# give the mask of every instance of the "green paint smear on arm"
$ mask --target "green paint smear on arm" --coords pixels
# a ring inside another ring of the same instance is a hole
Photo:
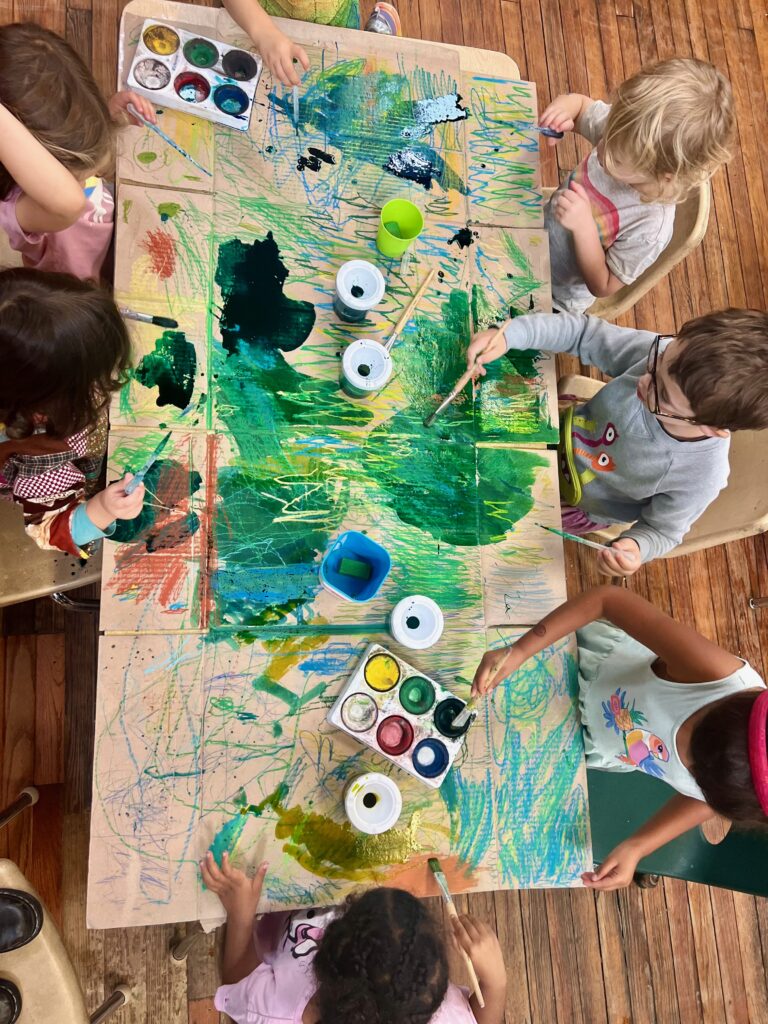
[[[136,380],[147,388],[158,387],[159,392],[156,404],[160,406],[173,405],[182,410],[186,408],[191,399],[194,388],[197,364],[194,345],[186,340],[185,332],[175,331],[164,331],[161,337],[155,343],[155,351],[143,357],[133,374]]]

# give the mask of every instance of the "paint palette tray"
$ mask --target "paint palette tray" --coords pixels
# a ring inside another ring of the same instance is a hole
[[[221,42],[153,19],[147,19],[143,24],[138,45],[128,75],[127,86],[159,105],[187,112],[240,131],[248,130],[255,92],[262,68],[261,57]]]
[[[330,723],[379,753],[430,787],[439,788],[462,747],[469,722],[459,730],[452,729],[452,721],[465,706],[465,702],[379,644],[369,645],[327,716]]]

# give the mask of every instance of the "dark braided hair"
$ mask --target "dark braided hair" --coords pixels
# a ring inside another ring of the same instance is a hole
[[[314,999],[323,1024],[427,1024],[444,999],[448,984],[448,963],[444,940],[439,926],[424,903],[405,891],[393,888],[377,888],[347,899],[343,913],[326,928],[314,960],[314,970],[318,986]]]

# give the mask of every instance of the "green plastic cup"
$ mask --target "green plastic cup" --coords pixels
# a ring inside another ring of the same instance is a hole
[[[376,243],[378,250],[386,257],[397,257],[403,255],[410,245],[420,234],[424,225],[422,212],[414,203],[404,199],[396,199],[387,202],[381,211]]]

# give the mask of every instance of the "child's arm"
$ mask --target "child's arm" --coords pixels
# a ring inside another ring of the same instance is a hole
[[[586,887],[601,890],[612,890],[624,887],[631,883],[639,861],[664,845],[691,829],[716,816],[714,811],[704,802],[678,793],[631,836],[612,850],[595,871],[584,873],[582,879]]]
[[[624,286],[624,282],[610,271],[606,258],[606,254],[601,242],[587,192],[580,183],[571,181],[568,189],[553,199],[553,212],[555,220],[563,227],[572,233],[576,261],[584,281],[591,294],[597,297],[606,297],[614,293]]]
[[[455,945],[462,951],[468,954],[478,977],[478,981],[485,1005],[481,1008],[475,994],[470,997],[470,1007],[478,1024],[503,1024],[505,1011],[507,983],[506,970],[500,945],[497,935],[488,925],[469,915],[464,914],[449,919]]]
[[[233,19],[246,31],[260,51],[264,63],[276,78],[285,85],[299,85],[300,79],[294,67],[294,61],[298,61],[306,71],[310,65],[309,59],[304,49],[290,40],[276,25],[257,0],[223,0],[225,7]]]
[[[567,353],[577,356],[582,363],[593,365],[611,377],[618,376],[647,356],[656,335],[650,332],[621,327],[584,314],[546,314],[536,313],[517,317],[507,323],[503,334],[494,339],[497,330],[486,330],[474,335],[467,351],[468,366],[476,365],[479,377],[485,375],[484,365],[501,357],[510,349],[521,350],[532,349]]]
[[[16,217],[22,230],[27,233],[33,233],[63,230],[75,222],[83,211],[86,201],[83,189],[72,174],[48,151],[8,109],[0,104],[0,161],[23,193],[16,202]]]
[[[235,984],[253,972],[261,963],[253,938],[253,927],[268,865],[263,861],[253,878],[249,878],[239,869],[232,867],[227,852],[223,853],[221,869],[217,865],[210,850],[200,864],[202,877],[205,887],[218,895],[227,914],[227,921],[222,966],[222,983]]]
[[[543,127],[550,127],[557,131],[567,132],[578,130],[577,123],[581,116],[593,102],[592,98],[582,94],[571,93],[558,95],[548,106],[539,119],[539,125]],[[556,145],[558,140],[553,138],[547,138],[549,146]]]
[[[473,695],[488,693],[532,656],[583,626],[598,619],[606,619],[651,650],[664,662],[668,676],[681,683],[696,683],[729,676],[741,666],[741,661],[689,627],[679,623],[636,594],[623,588],[606,585],[586,591],[561,605],[509,647],[486,652],[475,674],[472,690]]]

